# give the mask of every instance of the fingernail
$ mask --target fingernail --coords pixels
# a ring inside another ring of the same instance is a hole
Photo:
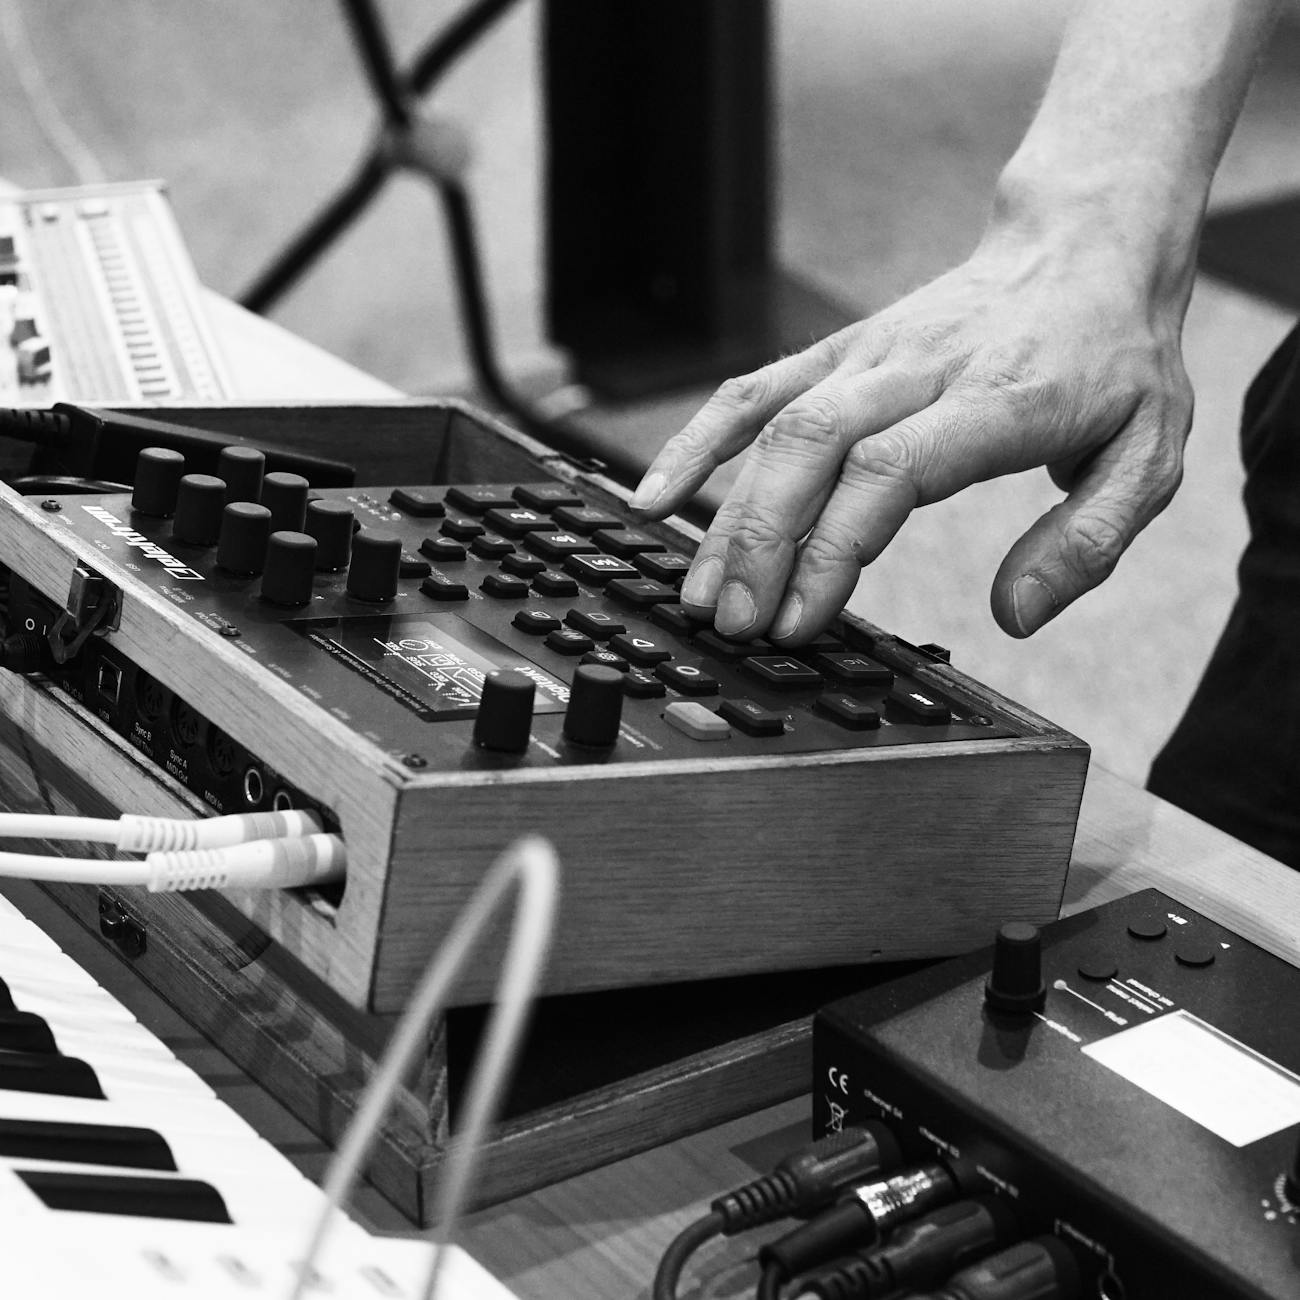
[[[797,595],[790,595],[781,607],[769,633],[771,639],[782,640],[795,634],[802,618],[803,604],[801,597]]]
[[[726,583],[721,590],[715,620],[716,629],[724,635],[734,636],[746,631],[755,621],[757,612],[754,600],[749,590],[744,584],[734,580]]]
[[[698,562],[694,569],[688,575],[681,592],[681,599],[684,604],[711,608],[717,603],[723,568],[721,557],[713,556]]]
[[[629,507],[635,510],[646,510],[653,506],[662,494],[667,486],[667,476],[659,471],[647,475],[641,482],[629,500]]]
[[[1017,579],[1012,589],[1012,611],[1021,635],[1027,636],[1036,631],[1058,613],[1061,607],[1053,591],[1035,574],[1026,574]]]

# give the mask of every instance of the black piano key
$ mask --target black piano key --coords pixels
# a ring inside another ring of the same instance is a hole
[[[213,1186],[198,1180],[19,1169],[14,1171],[49,1209],[220,1223],[232,1222],[222,1197]]]
[[[176,1171],[177,1166],[170,1148],[164,1138],[155,1131],[139,1127],[52,1121],[34,1121],[0,1117],[0,1156],[77,1163],[113,1165],[120,1167]]]
[[[0,1051],[0,1090],[7,1090],[54,1094],[101,1099],[105,1096],[91,1067],[82,1059],[56,1054]]]
[[[58,1048],[47,1024],[41,1017],[29,1012],[0,1010],[0,1050],[39,1053],[58,1053]]]

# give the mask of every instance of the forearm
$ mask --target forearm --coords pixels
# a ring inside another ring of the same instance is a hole
[[[1041,110],[998,183],[993,229],[1072,237],[1083,230],[1130,253],[1130,262],[1157,276],[1181,280],[1189,271],[1209,187],[1279,6],[1278,0],[1088,0],[1071,20]]]

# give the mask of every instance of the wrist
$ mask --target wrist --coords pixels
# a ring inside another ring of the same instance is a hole
[[[1073,165],[1057,153],[1040,161],[1027,143],[1007,165],[997,183],[990,221],[980,248],[992,252],[1028,247],[1093,274],[1107,276],[1154,301],[1185,306],[1195,271],[1196,252],[1208,186],[1160,177],[1158,165],[1142,169],[1107,163]]]

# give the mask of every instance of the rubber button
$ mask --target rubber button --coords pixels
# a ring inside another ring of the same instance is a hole
[[[545,570],[545,562],[538,558],[515,552],[502,558],[500,566],[502,571],[519,576],[531,577]]]
[[[562,483],[520,484],[513,489],[512,496],[523,505],[537,511],[548,512],[560,506],[575,506],[580,507],[585,503],[568,487]]]
[[[741,731],[750,736],[761,737],[780,735],[784,734],[784,718],[782,714],[765,708],[755,701],[745,698],[723,700],[718,710],[719,715],[736,726]]]
[[[615,615],[601,611],[587,611],[570,608],[564,620],[569,626],[597,640],[606,640],[613,636],[626,631],[626,626]]]
[[[752,656],[776,654],[775,647],[762,638],[746,641],[735,640],[718,633],[715,629],[706,627],[696,634],[696,645],[705,650],[713,657],[725,663],[733,663]]]
[[[440,527],[440,532],[445,536],[453,538],[459,541],[468,541],[483,534],[486,530],[482,524],[474,520],[458,516],[448,516]]]
[[[614,556],[602,554],[570,554],[564,561],[565,570],[578,579],[591,585],[601,586],[613,579],[629,579],[640,582],[649,581],[641,578],[637,570],[632,566]],[[676,601],[676,593],[670,593],[672,599]],[[532,537],[547,536],[543,534]]]
[[[469,598],[468,588],[463,582],[451,578],[435,569],[421,584],[420,591],[438,601],[464,600]]]
[[[720,686],[717,680],[697,666],[666,662],[658,665],[655,669],[655,674],[666,683],[685,694],[694,695],[711,695],[719,692]]]
[[[689,570],[691,562],[688,556],[678,552],[646,553],[637,554],[633,562],[642,573],[661,582],[673,584],[684,578]]]
[[[543,635],[560,629],[561,623],[559,619],[545,610],[519,610],[512,619],[512,626],[531,635]]]
[[[608,583],[607,594],[622,603],[638,609],[647,609],[659,604],[674,603],[679,599],[675,588],[651,578],[640,577],[635,579],[615,578]]]
[[[597,649],[584,654],[580,662],[584,664],[593,664],[614,669],[615,671],[626,672],[629,668],[628,660],[610,651],[602,649]]]
[[[574,578],[554,570],[544,570],[534,576],[532,585],[534,590],[540,594],[548,596],[573,596],[578,594],[578,585]]]
[[[413,578],[429,576],[433,568],[428,561],[411,552],[402,550],[399,560],[399,578]]]
[[[664,713],[664,719],[677,730],[697,741],[718,741],[730,738],[732,730],[725,720],[703,705],[693,701],[678,701],[668,705]]]
[[[420,518],[441,517],[445,512],[441,489],[414,487],[400,487],[393,490],[389,498],[390,503],[406,513]]]
[[[550,519],[529,508],[516,506],[509,509],[494,508],[487,511],[484,521],[487,526],[506,536],[517,538],[533,531],[554,531],[556,526]]]
[[[624,675],[624,692],[630,698],[642,699],[661,698],[667,694],[667,686],[661,681],[642,670],[632,669]]]
[[[598,549],[594,544],[572,532],[531,532],[524,537],[524,544],[529,550],[549,561],[560,561],[571,555],[586,553],[595,553]]]
[[[559,507],[554,512],[554,518],[561,527],[583,534],[590,534],[599,529],[616,529],[624,526],[624,521],[619,517],[597,508],[581,506],[582,507]]]
[[[491,485],[452,486],[446,493],[446,499],[472,514],[479,515],[492,508],[509,509],[516,503],[509,489]]]
[[[744,670],[759,678],[769,685],[782,690],[820,687],[823,683],[822,675],[794,658],[779,656],[756,656],[745,659],[741,665]]]
[[[419,549],[420,553],[437,562],[453,562],[464,561],[467,555],[466,548],[460,543],[447,538],[427,537],[421,543]]]
[[[488,559],[499,559],[514,552],[515,548],[512,542],[496,534],[490,533],[485,533],[470,540],[470,549],[477,557]]]
[[[1098,950],[1085,953],[1081,956],[1077,967],[1079,975],[1086,979],[1099,982],[1104,982],[1114,978],[1118,973],[1118,964],[1109,953]]]
[[[611,639],[609,648],[616,653],[624,656],[634,663],[645,666],[649,666],[671,660],[673,651],[666,645],[650,638],[620,632]]]
[[[547,635],[544,644],[562,654],[573,656],[585,654],[593,650],[595,646],[591,638],[579,632],[567,629],[559,629]]]
[[[1164,920],[1158,917],[1153,916],[1135,919],[1128,924],[1127,928],[1129,935],[1139,940],[1152,941],[1164,938],[1167,933],[1168,928]]]
[[[1215,962],[1218,954],[1215,944],[1211,941],[1199,939],[1195,937],[1178,938],[1174,948],[1174,959],[1181,965],[1194,968],[1208,967]]]
[[[649,534],[637,529],[626,528],[620,525],[617,529],[600,529],[593,533],[592,540],[606,552],[622,558],[629,559],[646,552],[660,552],[668,550],[665,545]]]
[[[504,573],[494,572],[485,576],[480,585],[482,590],[493,597],[503,599],[524,599],[529,593],[529,585],[527,579]]]

